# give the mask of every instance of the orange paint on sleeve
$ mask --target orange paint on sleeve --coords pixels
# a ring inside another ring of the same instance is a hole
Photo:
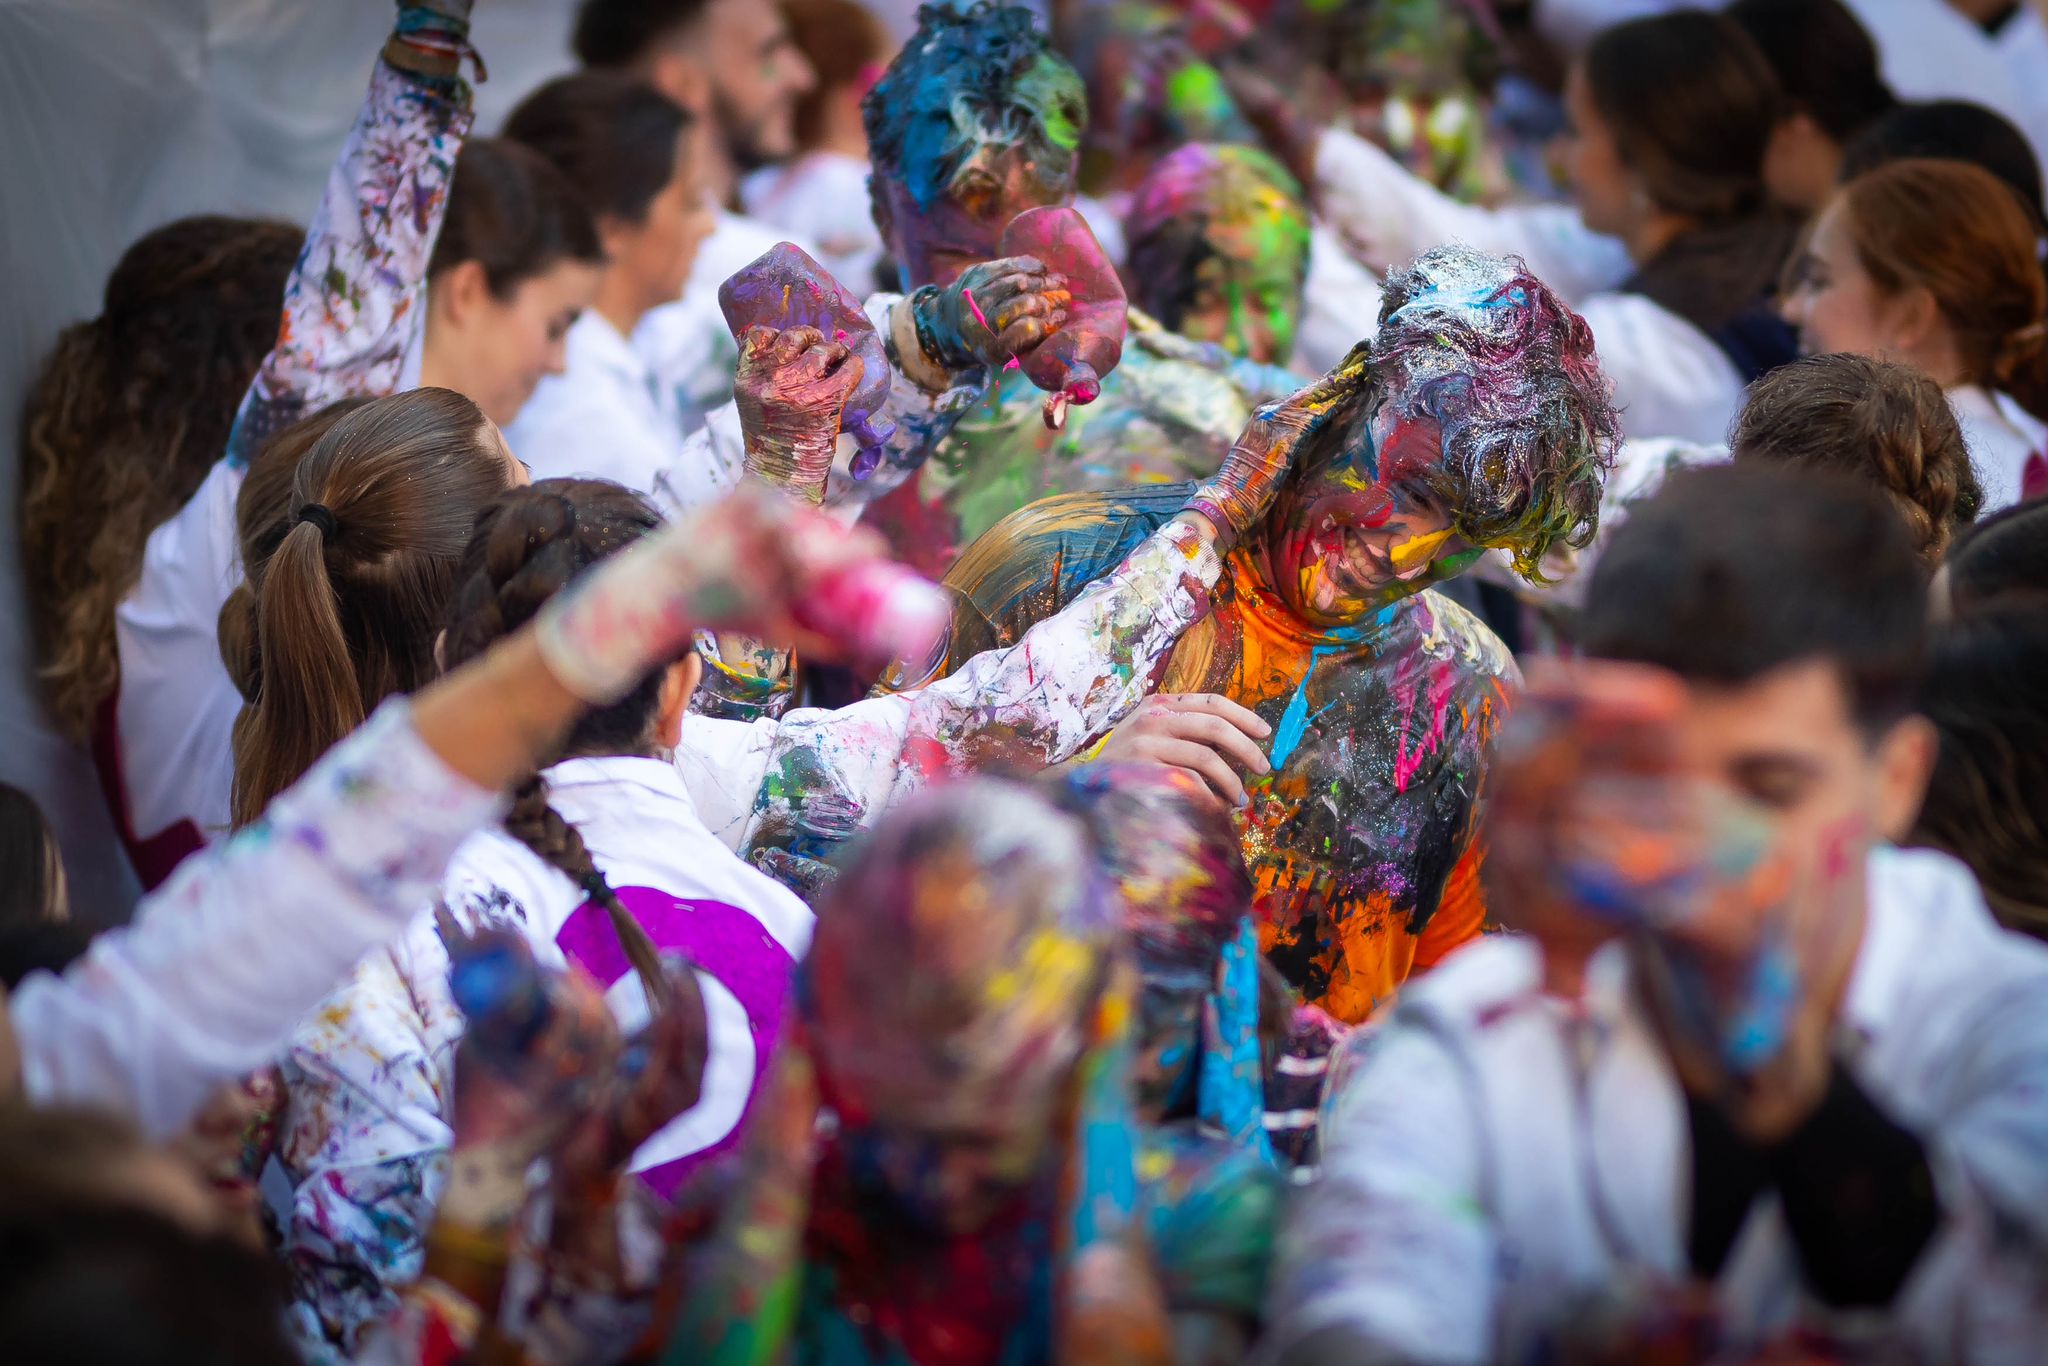
[[[1480,874],[1484,853],[1483,844],[1475,838],[1469,845],[1448,877],[1436,912],[1418,939],[1413,964],[1413,971],[1424,971],[1434,966],[1458,947],[1478,937],[1483,931],[1486,919],[1485,901]]]

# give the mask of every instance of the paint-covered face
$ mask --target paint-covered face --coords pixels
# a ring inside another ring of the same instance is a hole
[[[1269,584],[1294,613],[1311,626],[1327,628],[1359,624],[1367,615],[1465,569],[1479,554],[1457,537],[1441,486],[1441,432],[1427,417],[1404,419],[1383,402],[1358,430],[1328,434],[1326,455],[1311,450],[1304,465],[1279,496],[1265,524],[1260,549]]]
[[[1219,224],[1208,240],[1224,237],[1216,254],[1200,262],[1176,330],[1193,340],[1218,342],[1233,354],[1265,364],[1285,364],[1292,355],[1295,329],[1301,305],[1300,262],[1282,253],[1237,254],[1234,231]]]
[[[892,256],[899,262],[905,288],[950,283],[970,266],[997,257],[1004,228],[1019,214],[1033,208],[1067,204],[1072,198],[1070,178],[1048,178],[1030,151],[1021,144],[984,142],[964,161],[945,192],[926,209],[919,208],[909,188],[897,178],[876,176],[876,221]]]

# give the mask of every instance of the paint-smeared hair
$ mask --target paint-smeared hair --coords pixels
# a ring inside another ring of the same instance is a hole
[[[531,621],[544,604],[590,567],[661,525],[659,515],[639,495],[607,480],[558,478],[508,490],[480,514],[454,580],[442,652],[450,670],[486,652],[492,645]],[[625,954],[652,995],[663,977],[656,951],[645,931],[613,893],[575,827],[551,807],[542,774],[538,770],[517,787],[504,823],[506,831],[576,884],[608,913]],[[654,670],[619,702],[584,713],[551,763],[575,755],[597,756],[642,754],[658,708],[665,668]]]
[[[1742,686],[1788,664],[1814,659],[1835,666],[1853,718],[1874,736],[1912,709],[1920,678],[1926,634],[1926,568],[1907,525],[1888,500],[1868,483],[1837,473],[1754,463],[1700,468],[1675,476],[1653,497],[1633,506],[1628,520],[1613,534],[1593,573],[1579,625],[1579,641],[1588,656],[1656,665],[1694,683]]]
[[[1540,562],[1555,545],[1587,546],[1597,529],[1600,495],[1619,442],[1621,429],[1588,325],[1516,257],[1495,257],[1457,245],[1427,252],[1386,280],[1372,366],[1390,404],[1405,418],[1427,418],[1439,424],[1443,455],[1435,478],[1458,535],[1471,545],[1506,550],[1522,575],[1541,583]]]
[[[1072,191],[1076,157],[1086,120],[1086,97],[1078,74],[1066,60],[1050,49],[1030,10],[982,2],[963,11],[933,3],[920,8],[917,30],[862,102],[863,119],[876,176],[899,179],[920,209],[928,209],[948,191],[977,144],[1015,145],[1027,151],[1051,200]]]

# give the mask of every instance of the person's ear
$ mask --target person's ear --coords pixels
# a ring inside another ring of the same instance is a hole
[[[635,230],[635,225],[614,215],[601,214],[594,217],[602,251],[608,262],[618,262],[631,240]]]
[[[462,261],[437,273],[430,283],[429,295],[432,306],[452,323],[461,326],[477,318],[491,297],[488,276],[481,262],[471,259]]]
[[[1888,301],[1887,314],[1891,349],[1902,355],[1918,355],[1926,348],[1943,323],[1940,307],[1932,292],[1923,286],[1909,286]]]
[[[672,750],[679,746],[683,721],[702,675],[702,660],[693,650],[685,658],[670,666],[663,678],[660,688],[653,740],[658,748]]]
[[[446,632],[445,628],[436,633],[432,646],[432,657],[436,673],[445,673],[447,669],[445,652]]]
[[[711,111],[711,82],[702,65],[681,45],[672,45],[656,53],[649,62],[646,71],[647,80],[656,90],[699,119],[707,118]]]
[[[870,193],[870,204],[871,218],[884,245],[893,252],[893,215],[885,194],[876,181],[880,172],[871,172]]]
[[[1909,835],[1921,811],[1939,749],[1938,731],[1924,716],[1911,715],[1892,726],[1878,742],[1875,829],[1886,841],[1900,842]]]

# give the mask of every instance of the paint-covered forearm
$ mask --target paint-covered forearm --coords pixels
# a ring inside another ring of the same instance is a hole
[[[299,418],[344,397],[395,393],[423,325],[426,270],[444,215],[456,157],[472,119],[468,87],[458,81],[398,68],[379,58],[360,112],[332,169],[299,260],[287,283],[278,338],[243,400],[228,442],[228,460],[243,465],[268,436]],[[466,21],[450,16],[434,34],[437,43],[466,43]]]
[[[1115,572],[1091,586],[1059,613],[1034,626],[1012,647],[977,655],[950,676],[911,693],[872,698],[843,709],[793,711],[769,737],[731,737],[713,742],[761,773],[741,845],[757,862],[770,850],[805,856],[822,853],[866,824],[899,797],[937,778],[998,764],[1029,769],[1063,762],[1118,722],[1144,697],[1182,633],[1208,611],[1208,595],[1222,569],[1209,537],[1176,520],[1139,545]],[[738,772],[728,765],[716,781],[730,795]]]
[[[886,494],[910,478],[957,422],[984,399],[994,379],[990,372],[979,364],[951,370],[941,361],[927,357],[918,344],[906,300],[894,294],[877,294],[869,299],[864,308],[885,339],[892,368],[891,390],[879,420],[893,423],[893,431],[882,447],[877,465],[864,479],[856,480],[844,470],[835,468],[827,484],[826,505],[863,505]]]

